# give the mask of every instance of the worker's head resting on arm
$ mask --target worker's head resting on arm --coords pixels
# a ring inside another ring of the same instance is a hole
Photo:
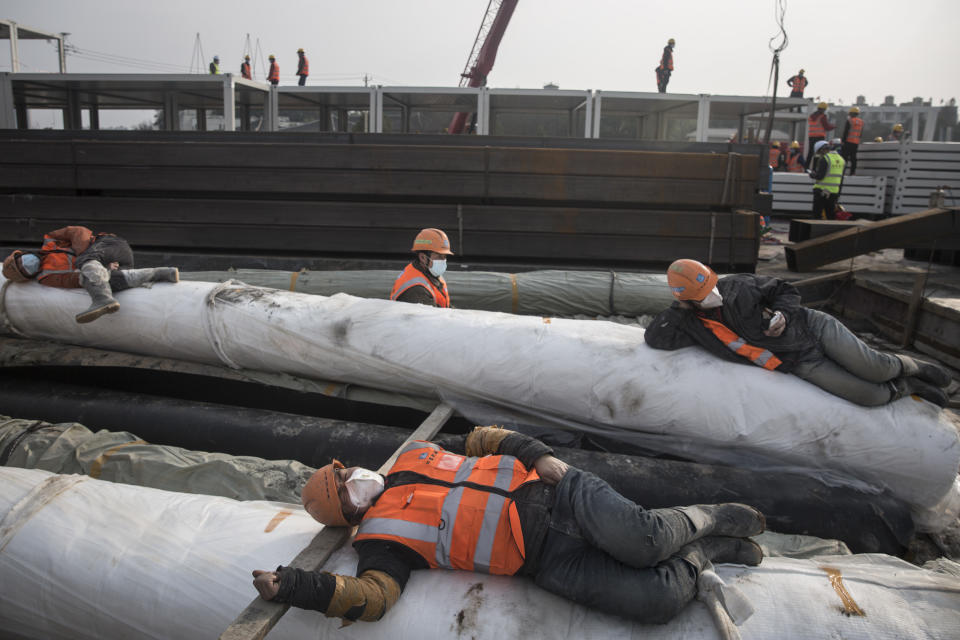
[[[37,274],[40,269],[40,259],[36,254],[30,253],[25,253],[19,250],[17,250],[12,253],[3,261],[2,274],[8,280],[15,282],[26,282]]]
[[[438,278],[442,276],[446,269],[446,256],[454,255],[450,248],[450,242],[444,231],[434,228],[427,228],[420,231],[414,241],[412,249],[418,262],[434,276]]]
[[[668,284],[675,298],[682,303],[701,309],[715,308],[722,305],[722,297],[717,288],[718,276],[711,268],[695,260],[687,259],[675,260],[668,268],[667,273]]]
[[[384,490],[384,480],[380,474],[360,467],[345,468],[338,460],[334,460],[329,464],[318,469],[308,481],[302,490],[301,499],[306,511],[316,520],[327,526],[349,526],[358,524],[367,510]]]

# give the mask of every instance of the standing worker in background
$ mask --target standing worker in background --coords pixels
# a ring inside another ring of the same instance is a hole
[[[831,149],[827,141],[821,140],[816,143],[814,150],[814,162],[812,168],[807,172],[816,181],[813,188],[813,201],[812,214],[815,219],[821,219],[834,220],[837,202],[839,197],[845,163],[843,159],[835,149]]]
[[[904,137],[904,129],[902,123],[896,123],[893,127],[891,132],[888,136],[887,141],[901,141]]]
[[[765,530],[765,516],[750,506],[732,503],[647,510],[620,495],[598,476],[569,466],[552,455],[553,451],[538,440],[497,427],[478,427],[467,436],[461,436],[450,451],[426,440],[408,443],[385,475],[358,467],[345,468],[337,459],[316,471],[300,494],[307,513],[327,527],[359,526],[354,543],[358,558],[356,577],[287,567],[253,572],[255,587],[262,598],[318,611],[348,622],[381,620],[401,596],[413,570],[451,569],[506,576],[527,576],[541,588],[588,607],[645,623],[667,623],[696,597],[698,579],[711,562],[760,565],[763,555],[761,547],[748,538]],[[418,637],[412,630],[392,629],[392,637]],[[528,633],[508,634],[519,637],[538,637],[535,624]]]
[[[4,260],[2,272],[7,279],[14,282],[26,282],[34,278],[42,285],[60,288],[84,288],[92,299],[92,304],[87,310],[75,316],[76,323],[89,323],[103,315],[116,312],[120,307],[112,293],[153,282],[179,282],[179,270],[174,267],[135,269],[132,250],[124,239],[109,233],[94,233],[84,226],[68,226],[45,234],[39,251],[31,252],[15,251]]]
[[[245,55],[242,63],[240,67],[241,71],[241,75],[243,79],[252,80],[252,75],[249,55]]]
[[[309,74],[309,62],[305,55],[304,49],[300,47],[297,51],[298,57],[298,61],[297,74],[299,78],[298,86],[304,86]]]
[[[274,55],[270,54],[268,58],[270,62],[270,65],[267,78],[271,85],[276,86],[278,85],[280,77],[279,66]]]
[[[412,249],[414,258],[397,278],[390,294],[390,299],[403,302],[423,304],[444,308],[450,308],[450,297],[446,283],[442,276],[447,267],[446,256],[453,255],[448,237],[441,229],[427,228],[420,231],[415,238]]]
[[[949,399],[943,390],[951,384],[951,375],[939,366],[906,356],[882,352],[869,347],[834,317],[802,305],[799,291],[790,283],[773,277],[750,274],[736,274],[719,278],[712,269],[695,260],[681,259],[671,264],[667,272],[667,280],[676,301],[652,320],[645,333],[645,342],[655,349],[673,350],[696,345],[725,360],[794,375],[832,394],[862,406],[880,406],[914,393],[943,408]]]
[[[815,150],[814,148],[817,142],[825,140],[827,132],[832,130],[836,127],[829,120],[825,112],[828,106],[826,102],[822,101],[818,103],[817,108],[808,118],[808,151],[806,165],[809,168],[811,164]]]
[[[780,142],[772,142],[769,152],[769,165],[773,171],[786,171],[786,159],[782,150]]]
[[[864,121],[859,117],[860,109],[855,106],[850,108],[848,118],[843,133],[841,154],[845,161],[849,167],[849,173],[851,176],[855,175],[857,160],[857,154],[864,125]]]
[[[209,75],[217,75],[221,74],[220,63],[219,56],[215,55],[212,61],[209,66]]]
[[[804,69],[800,69],[798,73],[787,80],[786,84],[791,87],[791,93],[789,97],[794,98],[803,98],[805,88],[808,84],[808,80],[803,73],[805,73]]]
[[[673,51],[675,44],[675,40],[671,37],[664,49],[659,66],[655,69],[657,77],[658,93],[665,93],[671,75],[674,68]]]
[[[803,172],[805,167],[804,162],[804,158],[798,141],[795,140],[791,142],[786,161],[787,166],[786,170],[789,172]]]

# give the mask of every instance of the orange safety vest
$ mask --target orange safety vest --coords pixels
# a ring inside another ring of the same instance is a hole
[[[802,94],[808,82],[805,76],[800,76],[798,75],[790,79],[792,80],[790,85],[793,91],[798,92]]]
[[[808,137],[813,138],[825,138],[826,134],[825,128],[823,125],[823,113],[819,111],[816,111],[808,117],[808,125],[809,129],[808,133]]]
[[[769,165],[774,169],[779,169],[779,162],[781,151],[779,148],[772,148],[771,146],[769,156]]]
[[[698,315],[701,322],[726,346],[737,354],[747,358],[756,365],[772,371],[781,365],[782,361],[768,350],[750,345],[743,339],[723,324]]]
[[[275,61],[271,63],[268,76],[268,81],[275,81],[279,82],[280,77],[278,64]]]
[[[309,74],[309,62],[305,55],[302,58],[302,62],[300,63],[297,75],[308,76]]]
[[[791,150],[787,156],[787,172],[803,172],[804,170],[800,162],[800,158],[802,157],[802,153],[798,150]]]
[[[51,286],[70,288],[79,287],[79,271],[77,267],[77,256],[74,252],[69,241],[59,241],[44,234],[41,250],[41,263],[37,278],[38,282]]]
[[[241,65],[241,74],[243,79],[252,79],[250,64],[244,61]]]
[[[426,277],[412,264],[408,264],[406,267],[396,279],[390,295],[390,300],[396,300],[405,291],[414,286],[424,286],[432,293],[436,306],[447,309],[450,305],[450,299],[445,280],[441,277],[439,280],[443,289],[435,287],[431,281]]]
[[[430,442],[414,441],[405,447],[387,474],[387,488],[367,511],[359,527],[355,540],[386,540],[400,543],[421,555],[431,568],[448,568],[502,575],[514,575],[524,564],[525,549],[517,508],[508,494],[523,485],[540,479],[535,469],[529,471],[516,457],[504,455],[469,457],[453,454]],[[409,483],[391,486],[391,477],[402,472],[417,474]]]
[[[661,61],[660,66],[661,69],[671,70],[670,71],[674,70],[673,56],[673,52],[667,46],[664,50]]]
[[[854,144],[860,144],[862,131],[865,122],[860,118],[855,116],[850,119],[850,126],[846,141],[846,142]]]

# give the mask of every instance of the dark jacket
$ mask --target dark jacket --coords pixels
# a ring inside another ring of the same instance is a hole
[[[748,274],[738,274],[720,278],[717,287],[723,299],[722,307],[704,312],[682,308],[676,303],[655,317],[645,332],[646,343],[655,349],[673,350],[696,345],[725,360],[755,366],[746,358],[731,351],[699,320],[698,313],[704,314],[707,318],[720,321],[751,345],[768,349],[784,362],[775,370],[789,374],[799,363],[820,360],[824,355],[817,340],[809,331],[806,319],[806,309],[801,305],[799,292],[793,285],[773,277]],[[767,329],[770,313],[765,310],[782,312],[788,322],[784,331],[779,337],[768,337],[763,332]]]

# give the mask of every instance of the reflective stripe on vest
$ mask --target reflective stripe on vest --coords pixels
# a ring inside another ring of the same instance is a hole
[[[393,540],[420,554],[432,568],[442,567],[513,576],[524,563],[522,532],[519,528],[519,517],[512,502],[505,494],[539,478],[535,470],[529,471],[513,456],[466,457],[450,453],[431,443],[415,442],[405,447],[387,477],[402,472],[410,472],[422,477],[424,481],[390,486],[366,512],[355,540],[372,539]]]
[[[269,70],[268,81],[275,81],[273,80],[279,81],[279,67],[276,62],[272,62]]]
[[[814,185],[814,187],[834,194],[839,193],[839,191],[842,180],[845,162],[841,156],[833,150],[823,157],[829,162],[829,169],[823,178]]]
[[[300,63],[297,75],[301,75],[308,76],[309,74],[309,63],[306,57],[304,56],[301,63]]]
[[[779,168],[779,162],[781,151],[779,148],[771,148],[769,156],[769,165],[774,169]]]
[[[803,168],[800,162],[800,159],[802,155],[798,149],[795,154],[792,149],[787,158],[787,168],[788,172],[802,172]]]
[[[819,111],[816,111],[808,117],[808,136],[811,138],[818,138],[816,137],[824,138],[826,135],[826,131],[823,125],[823,113]]]
[[[444,279],[439,277],[442,289],[435,287],[431,281],[427,278],[412,264],[408,264],[396,279],[390,295],[390,300],[397,300],[402,293],[413,286],[424,286],[432,295],[435,303],[438,307],[447,308],[450,306],[449,294]]]
[[[77,258],[71,247],[69,241],[58,241],[45,234],[41,248],[41,265],[37,277],[37,281],[42,281],[49,276],[57,274],[69,273],[77,270],[76,264]]]
[[[856,116],[850,119],[850,128],[847,137],[845,141],[854,144],[860,144],[862,131],[865,122],[860,118]]]
[[[769,370],[775,370],[783,362],[768,350],[747,344],[746,341],[720,322],[701,317],[699,317],[700,321],[728,348],[738,354],[747,358],[756,365]]]
[[[802,94],[808,82],[805,76],[800,76],[799,75],[790,79],[793,81],[791,85],[793,91],[798,92]]]

